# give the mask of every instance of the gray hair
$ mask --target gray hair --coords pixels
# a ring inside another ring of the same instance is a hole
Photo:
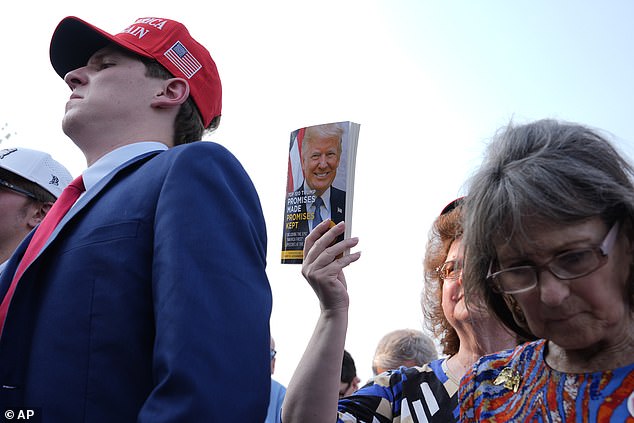
[[[487,148],[482,165],[469,181],[464,225],[465,231],[463,240],[466,248],[465,263],[465,290],[469,298],[484,298],[501,320],[520,335],[531,336],[517,326],[500,295],[496,294],[485,280],[490,263],[496,258],[495,242],[518,239],[530,242],[528,224],[564,225],[576,223],[598,215],[608,223],[618,220],[623,220],[630,239],[634,238],[632,232],[634,217],[634,168],[599,131],[578,124],[546,119],[526,124],[516,125],[512,123],[498,132]],[[634,280],[630,271],[630,294],[634,293]],[[630,306],[634,305],[633,295],[630,295]]]
[[[302,154],[306,154],[309,144],[313,138],[321,139],[326,138],[333,138],[337,137],[339,139],[338,148],[338,154],[341,155],[342,149],[342,140],[344,129],[341,123],[331,123],[327,124],[315,125],[306,128],[302,142]]]
[[[378,368],[388,369],[396,369],[402,365],[411,366],[410,362],[417,366],[421,366],[424,364],[436,359],[438,356],[433,340],[422,332],[417,330],[409,329],[402,329],[393,331],[385,335],[379,342],[374,357],[372,367],[375,376]]]

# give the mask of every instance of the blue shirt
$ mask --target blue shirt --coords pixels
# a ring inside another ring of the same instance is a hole
[[[271,383],[270,400],[266,419],[264,423],[281,423],[281,411],[283,400],[285,396],[286,392],[286,388],[275,380],[271,379]]]

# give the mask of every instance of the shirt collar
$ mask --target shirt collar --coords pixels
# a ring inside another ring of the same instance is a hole
[[[330,204],[331,187],[329,187],[320,197],[322,198],[324,205],[325,208],[326,206],[326,210],[330,211],[330,207],[331,203]],[[305,193],[310,193],[308,192],[314,191],[308,186],[306,182],[304,182],[304,184],[303,188]],[[308,206],[312,207],[313,203],[312,201],[307,203]],[[316,194],[315,197],[316,199]]]
[[[96,184],[100,180],[121,165],[129,160],[149,152],[167,150],[168,147],[164,144],[159,142],[138,142],[120,147],[106,154],[94,163],[83,172],[83,177],[84,185],[87,191]]]

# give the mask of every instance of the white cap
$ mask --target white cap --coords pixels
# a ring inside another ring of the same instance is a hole
[[[9,148],[0,150],[0,167],[18,175],[40,186],[53,195],[58,198],[62,191],[73,179],[68,170],[58,162],[53,159],[50,154],[35,150],[19,147],[21,148]]]

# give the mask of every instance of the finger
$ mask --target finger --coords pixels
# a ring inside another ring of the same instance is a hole
[[[310,263],[314,264],[318,267],[326,267],[336,259],[342,257],[344,252],[357,245],[358,243],[358,238],[345,239],[333,244],[328,244],[329,239],[324,236],[315,243],[315,245],[305,258],[305,263]]]
[[[347,285],[344,273],[344,269],[350,264],[358,260],[361,254],[360,251],[335,260],[331,262],[325,267],[321,268],[313,267],[312,271],[304,275],[311,285],[321,300],[326,299],[326,301],[334,299],[333,295],[341,295],[336,293],[342,288],[347,291]]]
[[[344,252],[348,251],[352,248],[358,245],[359,239],[356,237],[352,237],[354,238],[345,239],[335,243],[328,247],[327,250],[329,253],[334,255],[338,258],[341,258]]]
[[[325,220],[312,230],[304,240],[304,255],[305,261],[308,255],[316,241],[320,239],[328,230],[330,226],[330,220]]]
[[[315,269],[323,269],[330,273],[337,273],[351,262],[348,258],[350,254],[343,256],[343,252],[350,249],[358,244],[358,238],[350,238],[336,243],[333,245],[327,248],[320,254],[315,257],[311,257],[310,261]],[[358,257],[354,255],[352,261],[356,261]]]
[[[327,248],[333,244],[339,236],[345,232],[345,222],[339,222],[336,226],[330,227],[332,221],[328,220],[318,225],[309,235],[307,239],[310,244],[308,249],[306,249],[306,242],[305,240],[304,259],[312,260],[323,252]]]
[[[346,267],[350,264],[357,261],[360,257],[361,256],[361,252],[355,252],[336,259],[337,264],[342,268],[340,269],[342,269]]]

